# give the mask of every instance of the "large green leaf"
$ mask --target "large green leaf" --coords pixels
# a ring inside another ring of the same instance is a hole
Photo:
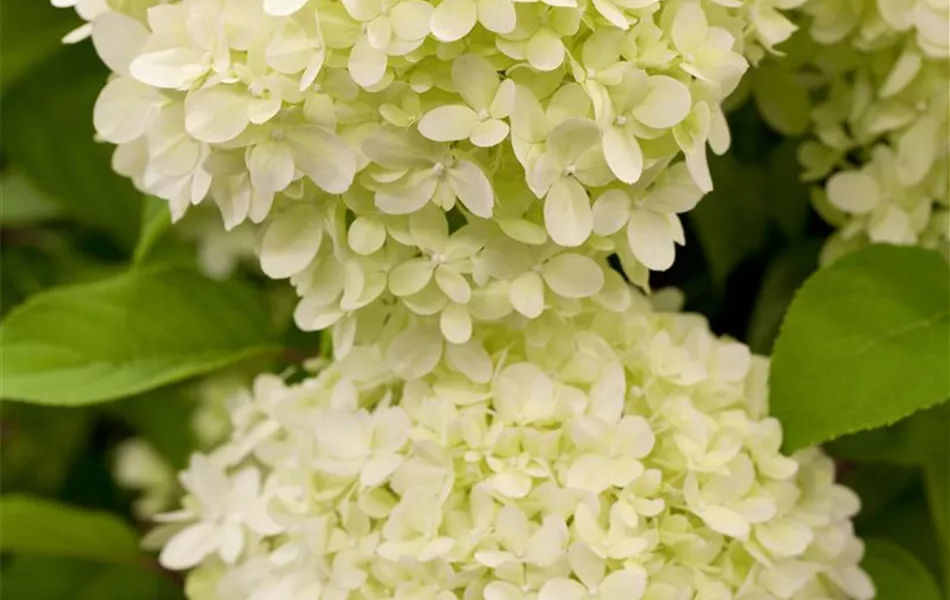
[[[172,576],[157,570],[147,571],[136,565],[99,564],[88,561],[33,555],[16,555],[3,568],[0,577],[0,596],[16,600],[143,600],[181,600],[183,595],[173,582]]]
[[[844,434],[891,424],[914,412],[934,405],[950,397],[950,322],[948,265],[938,254],[917,248],[872,246],[851,255],[816,273],[806,282],[791,305],[775,345],[771,373],[771,409],[784,425],[786,450],[793,450],[839,437]]]
[[[910,466],[925,466],[935,454],[950,458],[950,452],[947,452],[947,441],[950,437],[950,404],[944,404],[914,414],[890,426],[843,436],[829,443],[826,448],[834,458],[857,462]]]
[[[761,250],[765,244],[768,227],[767,206],[760,194],[767,184],[766,172],[761,166],[742,163],[729,154],[719,157],[710,157],[710,169],[716,183],[714,190],[699,203],[687,216],[694,228],[710,271],[709,275],[716,286],[722,286],[731,271],[745,259]]]
[[[13,227],[33,225],[58,217],[62,212],[61,208],[28,178],[20,172],[5,170],[0,178],[0,225],[7,227]]]
[[[874,581],[877,591],[876,600],[942,600],[939,587],[931,573],[912,555],[899,545],[883,540],[872,539],[867,541],[865,554],[862,565]]]
[[[254,293],[235,282],[213,282],[194,271],[182,267],[162,266],[138,269],[95,283],[54,289],[35,296],[12,312],[0,327],[0,389],[5,398],[49,404],[77,405],[122,398],[203,373],[275,348],[277,340],[266,311]]]
[[[95,142],[92,121],[93,105],[108,75],[88,43],[58,53],[51,59],[37,66],[4,93],[3,119],[0,123],[0,135],[5,161],[26,176],[52,200],[74,218],[95,230],[108,232],[116,240],[130,248],[137,238],[142,197],[127,179],[114,173],[111,166],[112,145]],[[3,4],[25,4],[15,0]],[[4,22],[4,36],[10,30]]]
[[[7,495],[0,498],[0,524],[2,528],[0,539],[0,551],[21,554],[35,554],[47,556],[75,558],[115,564],[135,564],[141,556],[138,545],[136,532],[116,515],[83,509],[40,498],[16,495]]]
[[[0,84],[5,92],[10,84],[29,72],[30,68],[52,55],[61,48],[61,37],[72,29],[82,24],[82,21],[74,11],[55,8],[50,2],[14,0],[0,3],[0,22],[2,22],[3,34],[0,38],[0,54],[2,54],[3,67],[0,71]]]
[[[67,478],[69,471],[87,443],[92,425],[90,411],[78,408],[66,410],[62,408],[14,403],[8,403],[2,407],[3,430],[0,439],[0,468],[5,492],[26,492],[52,496],[60,490]]]
[[[820,244],[819,240],[808,240],[790,247],[776,257],[767,268],[750,317],[746,339],[752,351],[761,354],[770,354],[775,339],[778,334],[784,316],[795,293],[817,266]]]

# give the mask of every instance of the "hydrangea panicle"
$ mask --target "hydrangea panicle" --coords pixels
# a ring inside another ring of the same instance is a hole
[[[736,342],[714,337],[696,315],[657,313],[637,294],[630,309],[616,313],[586,301],[576,315],[553,323],[516,332],[504,327],[478,329],[488,351],[485,377],[476,356],[446,359],[421,378],[402,379],[391,373],[368,380],[361,361],[346,359],[331,365],[291,386],[270,375],[262,376],[232,413],[232,437],[206,455],[196,454],[181,478],[188,491],[183,510],[166,515],[161,563],[176,570],[197,567],[189,576],[194,600],[323,596],[337,598],[607,599],[725,598],[803,600],[812,598],[871,599],[874,587],[857,565],[863,551],[849,520],[859,508],[856,495],[834,482],[834,464],[816,448],[783,457],[779,422],[766,416],[766,361]]]

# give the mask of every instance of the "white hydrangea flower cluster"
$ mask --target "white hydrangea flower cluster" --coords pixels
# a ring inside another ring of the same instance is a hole
[[[181,510],[161,516],[162,564],[171,569],[192,569],[187,586],[192,600],[282,600],[287,598],[489,600],[870,599],[874,588],[858,566],[863,546],[854,536],[850,517],[859,509],[856,495],[835,483],[833,462],[814,449],[783,457],[779,422],[766,416],[766,359],[752,356],[744,345],[713,336],[701,316],[653,312],[639,294],[628,311],[613,312],[589,302],[572,318],[547,315],[518,332],[502,326],[479,328],[486,354],[452,352],[423,378],[404,380],[376,373],[365,361],[350,357],[295,385],[265,374],[231,409],[233,434],[210,454],[196,454],[180,479],[189,493]]]
[[[399,306],[440,327],[444,338],[459,345],[470,339],[473,324],[515,314],[533,320],[546,308],[568,309],[580,299],[614,292],[621,278],[606,268],[605,256],[618,253],[629,278],[644,286],[649,271],[669,268],[684,237],[678,214],[690,210],[711,187],[705,148],[724,153],[730,138],[720,105],[754,59],[789,35],[795,27],[779,12],[804,0],[441,0],[184,0],[153,5],[143,15],[118,8],[95,17],[92,40],[113,74],[97,102],[94,118],[99,137],[118,145],[113,165],[145,191],[168,200],[174,217],[210,197],[220,207],[227,229],[249,221],[261,224],[260,259],[265,274],[291,279],[301,297],[296,323],[309,331],[333,326],[339,339],[355,336],[356,321],[380,322]]]
[[[813,137],[801,146],[800,157],[808,180],[825,182],[815,198],[827,219],[840,228],[825,250],[825,261],[868,243],[918,244],[947,251],[950,234],[950,154],[950,3],[945,0],[809,0],[802,9],[812,19],[809,31],[816,44],[808,67],[819,74],[825,97],[812,111]]]

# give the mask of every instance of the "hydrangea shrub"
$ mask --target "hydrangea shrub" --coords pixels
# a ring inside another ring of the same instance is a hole
[[[841,464],[814,443],[888,424],[947,399],[950,391],[930,384],[891,401],[909,375],[934,381],[943,375],[947,285],[940,280],[950,237],[950,4],[938,0],[55,0],[84,20],[61,39],[70,44],[91,43],[109,73],[90,110],[97,142],[112,145],[111,168],[149,198],[130,269],[120,277],[48,293],[16,310],[3,326],[4,396],[44,404],[86,404],[144,392],[116,414],[140,434],[116,448],[114,479],[137,495],[131,512],[150,526],[141,560],[159,572],[182,572],[189,600],[887,600],[897,586],[873,567],[896,547],[864,543],[855,533],[860,496],[841,482]],[[757,355],[656,282],[675,278],[698,204],[716,188],[719,159],[733,144],[728,115],[732,110],[798,138],[798,160],[816,213],[836,229],[822,241],[821,269],[792,304],[773,360]],[[930,445],[918,454],[899,448],[895,462],[920,468],[934,515],[946,499],[946,465]],[[207,376],[192,400],[163,407],[147,396],[198,374]],[[900,581],[931,593],[932,574],[899,547],[896,555],[913,567]],[[34,331],[59,318],[79,320],[90,333],[72,337]],[[853,436],[840,441],[846,458],[861,462],[869,453]],[[109,342],[96,343],[98,315],[108,312]],[[751,81],[760,116],[740,112]],[[61,508],[64,523],[83,527],[83,515]],[[809,414],[835,424],[803,432]],[[44,516],[40,505],[15,514]]]

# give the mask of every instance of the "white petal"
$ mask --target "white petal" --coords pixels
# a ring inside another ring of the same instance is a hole
[[[162,97],[152,88],[129,77],[121,77],[110,80],[103,89],[96,100],[93,117],[96,132],[110,143],[121,144],[130,142],[141,136],[149,123],[150,109],[157,106]]]
[[[121,75],[128,75],[131,62],[136,58],[149,36],[149,32],[141,22],[125,14],[114,11],[109,11],[97,17],[93,23],[92,40],[97,52],[104,63],[114,72]]]
[[[196,50],[188,48],[172,48],[165,50],[143,54],[135,58],[129,66],[129,71],[131,75],[141,82],[158,88],[181,89],[188,87],[196,78],[206,71],[205,67],[201,66],[201,57]]]
[[[547,581],[542,587],[538,596],[538,600],[588,600],[589,596],[587,590],[579,583],[573,580],[562,578],[558,578]]]
[[[307,267],[316,255],[322,240],[322,227],[318,213],[314,207],[307,203],[290,207],[279,213],[270,220],[262,241],[260,256],[262,270],[269,276],[276,279],[290,277]]]
[[[252,185],[260,193],[274,193],[282,191],[292,182],[295,171],[293,158],[289,148],[285,144],[270,140],[266,140],[250,149],[247,156],[247,165]]]
[[[306,4],[307,0],[264,0],[263,4],[265,12],[270,15],[277,16],[288,16],[298,11]]]
[[[249,112],[251,99],[249,95],[231,87],[223,86],[194,90],[185,98],[185,126],[188,133],[198,140],[210,143],[222,143],[237,137],[249,125]]]
[[[211,523],[196,523],[179,532],[166,543],[159,557],[159,562],[168,569],[177,570],[187,569],[197,565],[209,554],[216,550],[221,537],[218,527]]]

